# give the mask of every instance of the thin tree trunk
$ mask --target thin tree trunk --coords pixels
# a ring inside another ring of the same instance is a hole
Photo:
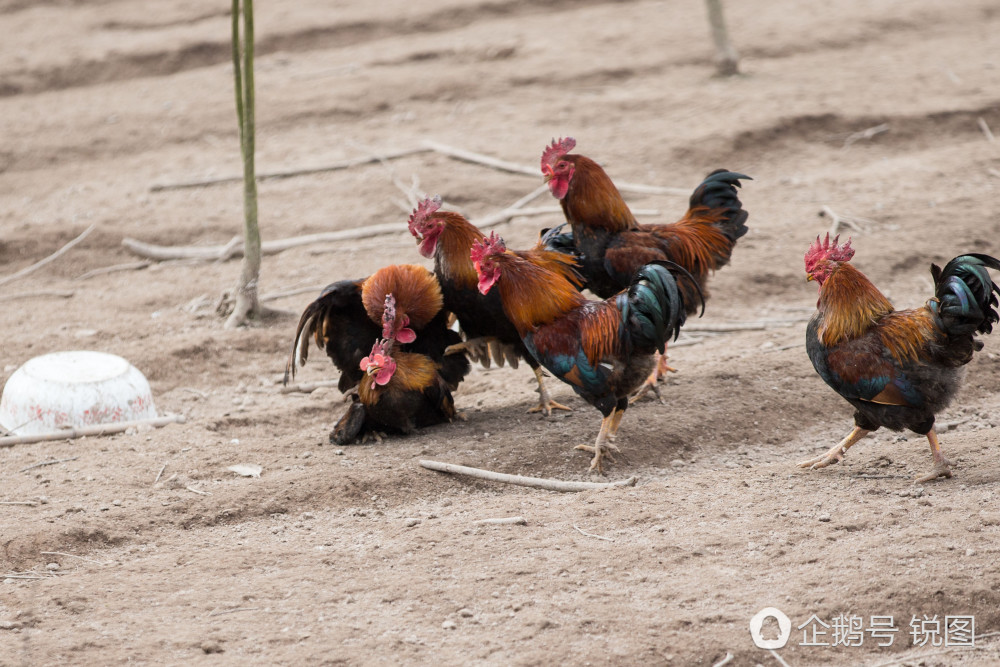
[[[255,169],[255,110],[253,65],[254,55],[253,0],[243,0],[242,12],[243,22],[243,39],[241,45],[239,28],[240,0],[232,0],[232,45],[237,115],[239,124],[244,184],[244,254],[239,282],[236,289],[234,310],[225,323],[226,328],[233,328],[244,325],[251,319],[260,315],[260,305],[258,295],[258,286],[261,262],[261,241],[258,222],[257,195]]]
[[[716,61],[717,71],[720,76],[731,76],[739,73],[739,55],[730,41],[724,18],[721,0],[706,0],[709,21],[716,52]]]

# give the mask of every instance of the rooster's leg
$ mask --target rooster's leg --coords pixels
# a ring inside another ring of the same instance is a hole
[[[538,385],[539,403],[536,407],[529,409],[529,413],[541,412],[546,416],[550,416],[553,409],[572,411],[572,408],[561,404],[552,399],[545,385],[543,378],[543,373],[540,367],[535,367],[533,371],[536,377]]]
[[[657,385],[660,379],[665,376],[667,372],[677,372],[676,368],[670,367],[667,361],[666,345],[663,354],[657,354],[657,362],[653,371],[648,377],[644,383],[630,400],[630,404],[634,403],[651,390],[661,402],[663,404],[663,399],[660,393]]]
[[[625,411],[622,409],[612,413],[607,437],[611,442],[615,441],[620,424]]]
[[[943,456],[940,450],[940,444],[937,437],[936,431],[933,427],[927,434],[934,462],[934,467],[931,472],[916,479],[916,483],[921,483],[933,480],[942,477],[949,478],[953,476],[950,467],[950,461]]]
[[[814,469],[822,468],[841,461],[844,455],[849,448],[867,435],[870,431],[855,426],[851,433],[838,444],[825,453],[811,459],[797,463],[800,467]]]
[[[608,434],[615,415],[615,410],[612,413],[602,419],[601,427],[594,445],[577,445],[575,449],[591,452],[595,453],[590,466],[590,471],[596,471],[600,474],[604,474],[602,462],[604,458],[613,462],[611,452],[619,452],[618,448],[614,445],[608,442]]]

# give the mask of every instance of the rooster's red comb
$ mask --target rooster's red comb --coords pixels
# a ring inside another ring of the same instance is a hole
[[[421,201],[413,211],[408,221],[408,225],[412,233],[428,216],[440,209],[442,204],[442,200],[440,196],[437,195],[427,198]]]
[[[829,233],[827,233],[824,240],[821,241],[819,236],[806,252],[804,257],[807,272],[811,272],[820,261],[827,260],[841,262],[848,261],[854,256],[855,251],[851,246],[851,239],[849,239],[842,245],[838,245],[839,235],[834,237],[831,242]]]
[[[576,142],[571,136],[566,138],[557,140],[553,139],[551,144],[544,150],[541,159],[541,169],[544,174],[553,170],[557,162],[576,146]]]
[[[470,254],[471,260],[475,263],[479,263],[488,256],[503,254],[506,250],[505,241],[493,231],[489,237],[485,237],[479,241],[473,243]]]

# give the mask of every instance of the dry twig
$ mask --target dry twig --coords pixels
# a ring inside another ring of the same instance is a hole
[[[37,506],[39,503],[35,501],[0,501],[0,505],[14,505],[33,506]]]
[[[279,393],[285,394],[288,393],[311,393],[321,387],[335,387],[339,385],[339,380],[324,380],[310,383],[302,383],[295,385],[283,386],[279,388]]]
[[[873,221],[863,218],[841,215],[836,213],[828,206],[824,205],[818,213],[819,217],[829,217],[832,221],[829,231],[830,235],[834,236],[838,235],[842,224],[847,226],[859,232],[863,232],[864,230],[861,224],[873,224]]]
[[[463,475],[485,480],[531,487],[554,491],[567,492],[572,492],[628,486],[634,486],[636,482],[636,477],[630,477],[624,480],[606,483],[592,482],[578,482],[538,478],[513,475],[453,464],[427,460],[420,460],[419,464],[424,468],[437,471]]]
[[[66,462],[75,461],[80,457],[71,457],[67,458],[55,460],[50,460],[37,463],[18,470],[19,473],[28,471],[37,468]]]
[[[207,615],[209,617],[218,616],[233,613],[259,610],[259,608],[231,608],[233,609],[218,610],[214,610]]]
[[[714,664],[713,667],[722,667],[727,664],[731,662],[734,658],[734,656],[731,652],[727,652],[725,657],[720,661]]]
[[[684,325],[684,331],[689,332],[721,333],[745,331],[767,330],[776,327],[783,327],[806,322],[811,318],[808,317],[741,322],[689,324]]]
[[[256,176],[258,181],[288,178],[347,169],[359,166],[392,160],[420,153],[429,152],[431,148],[421,147],[350,159],[318,167],[261,173]],[[239,175],[175,183],[157,184],[150,187],[150,191],[159,191],[199,187],[221,184],[243,182],[243,176]]]
[[[857,142],[863,140],[869,140],[875,136],[889,130],[889,126],[887,123],[883,123],[851,134],[845,139],[843,146],[845,149]]]
[[[527,523],[526,519],[521,516],[515,516],[513,517],[495,518],[478,520],[473,523],[478,525],[526,525]]]
[[[11,293],[0,295],[0,302],[31,298],[47,297],[70,298],[75,294],[72,290],[34,290],[20,293]]]
[[[203,491],[195,488],[192,486],[185,486],[186,490],[193,492],[200,495],[213,495],[209,492]]]
[[[43,551],[39,553],[42,555],[51,555],[62,556],[66,557],[75,558],[88,562],[100,565],[108,565],[111,563],[99,561],[92,559],[72,554],[61,552],[57,552]]]
[[[181,415],[172,415],[153,419],[113,423],[65,429],[46,433],[18,436],[0,437],[0,447],[9,447],[20,444],[28,444],[37,442],[80,438],[88,436],[98,436],[109,435],[123,432],[130,428],[147,425],[155,427],[159,427],[172,423],[183,423],[186,419]]]
[[[531,176],[537,178],[542,177],[539,168],[519,164],[454,147],[430,140],[426,140],[422,142],[425,147],[452,158],[489,167],[506,172]],[[616,181],[615,184],[620,192],[626,192],[636,194],[649,194],[690,196],[691,191],[680,188],[653,186]]]
[[[153,482],[154,485],[158,483],[162,475],[162,474],[167,466],[167,463],[164,463]]]
[[[996,143],[996,139],[987,123],[984,118],[978,116],[977,121],[980,128],[987,140],[991,143]]]
[[[791,667],[774,649],[769,649],[769,652],[782,667]]]
[[[54,261],[81,242],[96,228],[96,224],[92,224],[79,235],[54,253],[30,266],[6,277],[0,278],[0,286],[8,283],[23,277]]]
[[[615,540],[611,538],[590,533],[585,531],[575,524],[573,524],[573,528],[585,536],[602,540],[607,541],[614,542]]]
[[[135,262],[126,263],[95,269],[86,272],[77,277],[77,280],[86,280],[95,276],[108,274],[116,272],[125,271],[140,270],[149,267],[152,263],[149,261],[139,261]]]

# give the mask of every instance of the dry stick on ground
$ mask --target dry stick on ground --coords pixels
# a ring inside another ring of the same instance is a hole
[[[158,483],[164,471],[167,466],[167,463],[164,463],[153,482],[154,485]]]
[[[713,667],[722,667],[727,664],[731,662],[734,658],[734,656],[731,652],[727,652],[725,657],[720,661],[714,664]]]
[[[819,217],[829,217],[832,221],[829,232],[832,237],[838,235],[842,224],[850,227],[856,231],[863,232],[864,230],[861,224],[873,224],[872,220],[857,217],[840,215],[835,212],[828,206],[824,205],[818,213]]]
[[[427,460],[420,460],[419,464],[424,468],[437,471],[463,475],[485,480],[531,487],[554,491],[567,492],[573,492],[635,485],[636,481],[634,476],[620,481],[604,483],[592,482],[579,482],[537,478],[513,475],[453,464]]]
[[[4,294],[0,296],[0,302],[29,298],[53,297],[66,298],[72,297],[75,293],[71,290],[36,290],[27,292]]]
[[[977,122],[981,130],[987,139],[991,143],[996,143],[996,139],[984,118],[978,116]]]
[[[18,470],[19,473],[24,472],[41,467],[67,462],[74,461],[80,457],[71,457],[69,458],[60,459],[56,460],[49,460],[37,463]]]
[[[203,491],[195,488],[192,486],[185,486],[186,490],[193,492],[200,495],[213,495],[209,492]]]
[[[7,284],[25,276],[54,261],[81,242],[96,228],[96,224],[92,224],[75,238],[54,253],[30,266],[6,277],[0,278],[0,286]]]
[[[869,140],[875,136],[889,130],[889,126],[886,122],[878,125],[856,132],[850,134],[844,141],[843,148],[845,149],[857,142],[863,140]]]
[[[259,610],[259,608],[232,608],[234,609],[220,610],[214,610],[207,615],[209,617],[219,616],[221,615],[240,612],[253,611]]]
[[[770,654],[784,667],[790,667],[789,663],[787,663],[774,649],[769,649]]]
[[[317,389],[323,387],[335,387],[339,385],[339,380],[326,380],[309,383],[303,383],[295,385],[283,386],[279,388],[279,393],[285,394],[290,393],[311,393]]]
[[[148,425],[158,427],[173,423],[183,423],[186,419],[181,415],[171,415],[152,419],[113,423],[64,429],[47,433],[4,437],[0,438],[0,448],[45,441],[76,439],[88,436],[100,436],[120,433],[130,428]]]
[[[473,523],[478,525],[526,525],[527,523],[526,519],[521,516],[515,516],[513,517],[495,518],[478,520]]]
[[[794,318],[775,320],[766,320],[743,322],[717,323],[687,324],[682,328],[686,332],[699,332],[716,333],[765,330],[775,327],[783,327],[806,322],[811,318],[810,317]]]
[[[353,158],[317,167],[263,173],[257,174],[257,181],[291,178],[295,177],[348,169],[355,167],[387,161],[422,153],[428,152],[432,149],[422,147],[393,151],[384,154]],[[156,184],[150,187],[150,191],[159,191],[199,187],[223,184],[242,182],[244,176],[228,176],[216,178],[165,184]]]
[[[452,158],[493,168],[501,171],[541,178],[540,168],[523,165],[476,153],[447,145],[431,140],[423,140],[423,145],[437,152]],[[643,185],[616,181],[615,185],[619,191],[635,194],[654,194],[665,195],[690,196],[691,191],[680,188]]]
[[[16,505],[33,506],[37,506],[39,503],[35,501],[0,501],[0,505]]]
[[[709,22],[713,41],[716,51],[716,63],[717,73],[721,76],[731,76],[739,73],[739,55],[730,41],[724,18],[721,0],[706,0]]]
[[[95,276],[108,274],[123,271],[140,270],[149,267],[152,263],[149,261],[139,261],[109,266],[88,271],[78,276],[76,280],[86,280]]]
[[[573,528],[585,536],[602,540],[607,541],[614,542],[615,540],[611,538],[590,533],[585,531],[575,524],[573,524]]]
[[[110,563],[95,560],[81,556],[62,552],[43,551],[39,553],[42,555],[54,555],[75,558],[88,562],[100,565],[109,565]]]
[[[324,289],[327,285],[322,285],[318,286],[309,286],[289,289],[267,294],[261,296],[260,300],[264,302],[277,300],[306,293],[318,293]]]

